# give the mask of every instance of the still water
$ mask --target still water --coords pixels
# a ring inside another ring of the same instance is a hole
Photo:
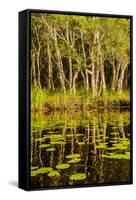
[[[89,112],[86,111],[82,112],[52,112],[48,114],[42,113],[32,113],[31,120],[31,188],[53,187],[58,186],[79,185],[88,184],[86,185],[121,183],[128,183],[130,180],[130,137],[131,139],[130,130],[130,114],[128,110],[123,111],[115,110],[110,112],[102,110],[101,111]]]

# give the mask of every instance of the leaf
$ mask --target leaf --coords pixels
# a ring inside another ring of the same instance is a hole
[[[38,175],[37,174],[37,170],[35,171],[31,171],[31,177]]]
[[[54,170],[48,173],[49,178],[50,177],[60,177],[60,173],[56,170]]]
[[[85,142],[78,142],[79,147],[80,146],[85,144]]]
[[[81,159],[79,158],[73,158],[73,159],[68,161],[67,163],[77,163],[81,161]]]
[[[81,180],[85,180],[87,177],[85,173],[77,173],[75,174],[74,174],[69,177],[71,181],[72,180],[76,180],[75,181]]]
[[[60,164],[56,165],[56,169],[66,169],[70,167],[70,164],[64,163],[65,164]]]
[[[37,166],[31,166],[31,170],[34,170],[38,168]]]
[[[51,146],[50,144],[42,144],[38,146],[41,148],[45,148]]]
[[[42,174],[47,173],[53,170],[53,168],[49,167],[42,167],[44,168],[40,168],[37,170],[37,174]]]
[[[128,159],[129,161],[130,157],[130,152],[125,153],[127,154],[115,154],[107,155],[103,155],[100,157],[104,158],[117,159]]]
[[[54,144],[65,145],[66,143],[67,142],[60,141],[52,141],[51,144],[53,144],[56,145]]]
[[[49,148],[45,150],[48,152],[52,152],[56,150],[55,148]]]
[[[101,143],[98,145],[96,145],[97,150],[98,149],[102,148],[106,148],[108,143]]]
[[[78,158],[80,157],[80,154],[70,154],[66,156],[67,159]]]

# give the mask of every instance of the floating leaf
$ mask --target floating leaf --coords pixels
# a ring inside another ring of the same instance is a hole
[[[56,169],[66,169],[70,167],[70,164],[64,163],[66,164],[60,164],[56,165]]]
[[[81,180],[85,180],[87,178],[86,174],[82,173],[78,173],[74,174],[69,177],[71,181],[72,180],[76,180],[75,181]]]
[[[73,158],[73,159],[68,161],[68,163],[77,163],[81,161],[81,159],[79,158]]]
[[[118,135],[120,133],[118,132],[112,132],[109,134],[114,135]]]
[[[76,158],[80,157],[80,154],[70,154],[65,157],[68,159]]]
[[[97,139],[94,141],[99,143],[103,141],[100,139]]]
[[[37,170],[35,171],[31,171],[31,177],[38,175],[37,174]]]
[[[45,150],[48,152],[52,152],[56,150],[55,148],[49,148]]]
[[[38,168],[37,166],[31,166],[31,170],[34,170]]]
[[[38,138],[36,139],[35,140],[35,141],[39,141],[40,142],[44,141],[44,138]]]
[[[78,142],[79,147],[80,145],[84,145],[86,143],[84,142]]]
[[[49,167],[42,167],[44,168],[39,168],[37,171],[38,174],[42,174],[47,173],[53,170],[53,168]]]
[[[96,145],[97,150],[98,149],[103,148],[106,148],[108,143],[100,143],[102,144]]]
[[[47,176],[52,177],[59,177],[60,175],[60,174],[57,170],[53,170],[47,174],[49,175]]]
[[[118,148],[114,147],[109,147],[105,149],[109,150],[116,150]]]
[[[83,136],[83,134],[66,134],[66,137],[74,137],[72,136],[78,137]]]
[[[62,136],[63,135],[59,134],[47,135],[49,134],[45,135],[44,136],[43,138],[45,139],[49,138],[47,139],[55,139],[62,138]]]
[[[51,144],[58,144],[62,145],[66,144],[66,142],[60,141],[52,141]]]
[[[51,146],[50,144],[42,144],[38,146],[41,148],[45,148]]]
[[[130,159],[130,154],[113,154],[109,155],[102,155],[103,158],[118,159]]]

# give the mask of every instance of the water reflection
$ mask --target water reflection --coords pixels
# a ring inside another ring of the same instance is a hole
[[[42,113],[33,113],[31,119],[31,187],[34,188],[44,187],[61,186],[85,184],[90,184],[122,182],[129,182],[130,178],[130,113],[127,111],[120,112],[116,111],[112,112],[103,111],[96,112],[66,112],[64,113],[58,112],[46,114]]]

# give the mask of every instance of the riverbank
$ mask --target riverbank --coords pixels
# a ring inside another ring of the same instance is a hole
[[[89,111],[89,110],[101,108],[110,109],[116,109],[121,107],[124,108],[129,108],[130,104],[130,96],[129,91],[122,91],[121,93],[117,93],[109,91],[105,92],[106,93],[101,96],[97,96],[93,97],[91,92],[86,93],[83,91],[79,91],[75,94],[72,94],[68,91],[65,92],[59,91],[50,92],[50,91],[42,89],[31,89],[31,108],[32,112],[42,111],[46,112],[57,111],[73,110],[76,111],[84,110],[85,109]]]

